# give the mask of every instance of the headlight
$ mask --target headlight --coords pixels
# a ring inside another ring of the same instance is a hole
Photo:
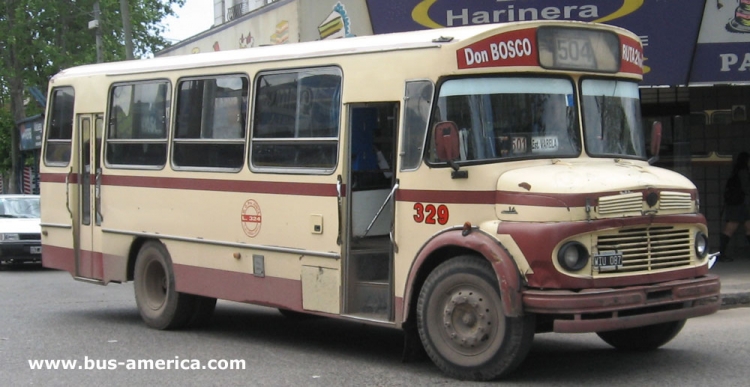
[[[708,239],[706,235],[701,232],[697,232],[695,236],[695,251],[699,258],[703,258],[707,255],[708,247]]]
[[[9,242],[13,242],[19,240],[18,235],[19,234],[0,234],[0,241]]]
[[[19,234],[9,233],[0,233],[0,241],[19,241]]]
[[[585,267],[588,261],[589,257],[588,251],[586,249],[580,242],[567,242],[558,250],[558,263],[567,270],[574,271],[578,271]]]

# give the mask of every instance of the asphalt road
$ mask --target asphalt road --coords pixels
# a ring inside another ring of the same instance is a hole
[[[148,329],[141,321],[136,308],[131,284],[99,286],[74,281],[67,273],[40,269],[14,269],[0,271],[0,383],[6,386],[76,385],[81,386],[188,385],[315,386],[386,386],[469,385],[445,377],[429,361],[405,364],[400,361],[402,336],[398,331],[331,319],[289,320],[273,309],[220,301],[210,327],[202,330],[169,332]],[[677,338],[658,351],[647,353],[626,353],[612,349],[592,334],[572,335],[538,334],[527,359],[504,385],[511,386],[708,386],[746,386],[750,377],[750,308],[722,310],[714,315],[691,320]],[[73,360],[77,362],[73,370],[32,370],[29,360]],[[174,368],[207,367],[212,359],[214,367],[230,367],[233,360],[244,361],[244,370],[187,370]],[[162,360],[162,370],[130,370],[140,362],[147,367]]]

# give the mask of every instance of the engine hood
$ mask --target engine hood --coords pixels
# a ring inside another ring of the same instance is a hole
[[[661,168],[651,166],[644,162],[620,161],[577,161],[561,161],[547,165],[515,169],[504,173],[500,176],[497,187],[499,191],[514,192],[564,194],[605,192],[633,190],[640,190],[647,188],[694,189],[694,185],[690,180],[675,172]]]
[[[538,165],[510,170],[500,175],[497,184],[497,212],[500,219],[508,220],[545,219],[569,220],[590,219],[599,217],[638,216],[646,213],[659,214],[659,203],[678,201],[679,205],[661,213],[679,213],[694,212],[693,199],[697,193],[692,181],[675,172],[652,166],[643,161],[578,159],[574,160],[555,160],[545,165]],[[523,207],[526,214],[518,216]],[[549,211],[559,211],[556,216]],[[654,197],[647,200],[649,194]],[[610,208],[608,203],[614,203]]]

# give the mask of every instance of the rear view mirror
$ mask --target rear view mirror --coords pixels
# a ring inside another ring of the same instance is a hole
[[[651,152],[652,156],[658,156],[660,148],[662,135],[662,124],[660,121],[656,121],[652,124],[651,137]]]
[[[453,122],[449,121],[446,121],[435,124],[433,132],[435,137],[436,151],[437,156],[440,161],[448,162],[452,162],[460,157],[459,146],[459,137],[457,125]]]
[[[652,164],[658,161],[662,135],[662,124],[660,121],[656,121],[652,124],[651,137],[651,157],[649,160],[649,164]]]

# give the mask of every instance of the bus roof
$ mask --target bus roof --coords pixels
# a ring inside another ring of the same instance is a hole
[[[508,29],[527,28],[542,25],[566,25],[591,26],[595,24],[576,21],[528,21],[507,23],[478,25],[425,30],[366,36],[339,39],[257,47],[249,49],[242,49],[203,53],[189,55],[190,60],[186,60],[187,55],[83,65],[63,70],[52,78],[51,83],[64,78],[97,75],[114,75],[133,74],[248,63],[256,63],[305,58],[314,58],[345,55],[439,47],[448,44],[453,44],[474,38],[479,39],[485,36],[488,31],[495,31],[499,29]],[[638,38],[629,31],[616,27],[605,25],[596,25],[600,28],[616,29],[619,33]]]

